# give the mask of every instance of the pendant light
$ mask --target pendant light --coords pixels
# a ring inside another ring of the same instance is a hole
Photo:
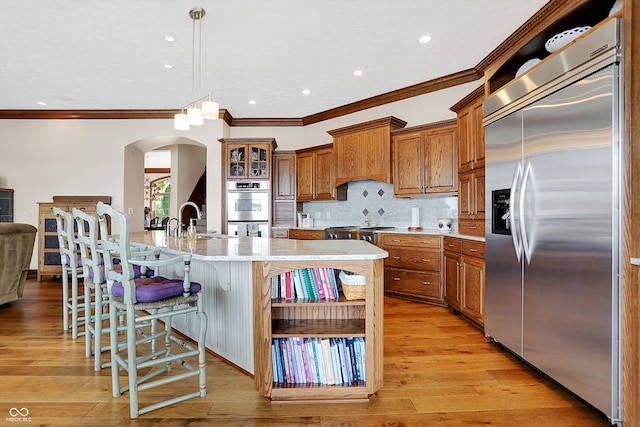
[[[174,115],[174,128],[178,130],[189,130],[191,126],[198,126],[203,124],[203,119],[214,120],[219,118],[219,104],[211,99],[210,94],[187,105],[181,109],[181,112]],[[197,76],[197,87],[200,91],[201,81],[201,21],[205,15],[205,9],[197,7],[189,10],[189,15],[193,22],[192,35],[192,91],[195,92],[196,86],[196,74]],[[196,56],[198,64],[196,65]]]

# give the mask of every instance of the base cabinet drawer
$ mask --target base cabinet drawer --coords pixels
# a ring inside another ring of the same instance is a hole
[[[436,251],[391,247],[386,248],[389,255],[385,260],[385,267],[391,267],[439,272],[440,268],[440,252]]]
[[[384,261],[385,269],[385,294],[390,296],[438,305],[446,305],[442,293],[441,279],[442,249],[442,235],[421,234],[381,233],[379,245],[390,254]]]
[[[484,237],[485,233],[485,223],[484,219],[470,220],[464,220],[460,219],[458,222],[458,231],[460,234],[464,234],[472,236],[477,236]]]
[[[288,230],[288,239],[311,240],[324,240],[324,230],[315,230],[293,229]]]
[[[392,268],[385,268],[385,292],[396,292],[440,299],[440,280],[439,273],[421,272]]]

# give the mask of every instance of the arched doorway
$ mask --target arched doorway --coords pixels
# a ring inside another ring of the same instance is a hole
[[[143,231],[145,224],[145,188],[144,159],[145,153],[158,149],[171,151],[171,159],[170,178],[171,186],[169,210],[170,217],[177,217],[179,207],[184,201],[188,200],[194,188],[206,170],[207,150],[206,146],[192,139],[180,137],[150,137],[133,142],[125,147],[124,166],[124,206],[130,206],[128,213],[132,231]]]

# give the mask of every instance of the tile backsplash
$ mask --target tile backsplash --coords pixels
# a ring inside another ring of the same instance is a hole
[[[393,185],[371,180],[348,182],[347,201],[309,202],[303,204],[304,212],[309,213],[314,221],[314,227],[323,227],[347,225],[358,226],[363,226],[367,217],[371,225],[403,227],[411,227],[411,209],[416,206],[420,208],[420,226],[424,229],[438,229],[438,218],[452,218],[452,229],[457,230],[458,197],[452,196],[432,196],[420,198],[393,198]]]

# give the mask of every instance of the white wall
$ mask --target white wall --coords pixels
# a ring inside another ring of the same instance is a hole
[[[14,189],[14,221],[38,225],[37,202],[50,202],[53,195],[111,195],[113,207],[127,212],[130,207],[136,212],[143,212],[143,184],[144,152],[182,142],[187,138],[193,143],[207,147],[207,217],[209,229],[221,230],[221,211],[215,207],[221,200],[222,177],[220,171],[222,162],[220,138],[255,137],[275,137],[280,150],[292,150],[331,142],[331,137],[325,131],[392,115],[408,122],[407,127],[456,117],[449,108],[481,84],[474,82],[463,85],[393,103],[303,127],[228,127],[222,120],[205,121],[205,125],[193,128],[187,132],[174,130],[172,120],[0,120],[0,186]],[[34,254],[30,268],[37,268],[37,253]]]

